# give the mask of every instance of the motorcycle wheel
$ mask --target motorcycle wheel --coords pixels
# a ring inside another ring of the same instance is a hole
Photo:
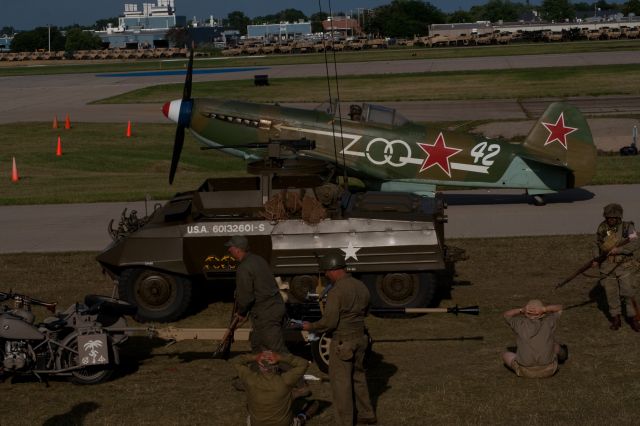
[[[71,372],[70,381],[75,384],[82,385],[89,385],[98,384],[106,381],[114,374],[114,367],[112,363],[99,366],[88,366]],[[75,366],[79,364],[77,335],[73,335],[64,345],[66,347],[62,349],[61,360],[61,368],[67,368]],[[111,359],[115,359],[117,348],[110,344],[110,355]]]

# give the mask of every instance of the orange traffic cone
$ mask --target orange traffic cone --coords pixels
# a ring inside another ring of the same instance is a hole
[[[15,157],[12,157],[12,172],[11,181],[14,182],[18,182],[19,178],[16,164]]]
[[[65,129],[70,129],[71,127],[70,118],[68,113],[67,113],[65,121]]]
[[[57,115],[55,115],[53,121],[52,128],[54,129],[58,129],[58,122]]]
[[[56,156],[62,156],[62,152],[61,139],[59,135],[57,141]]]
[[[129,119],[126,132],[126,137],[131,137],[131,122]]]

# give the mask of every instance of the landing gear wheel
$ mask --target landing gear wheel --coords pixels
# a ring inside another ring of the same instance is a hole
[[[372,307],[395,308],[425,307],[431,304],[435,296],[437,288],[437,281],[435,273],[407,273],[395,272],[386,274],[367,274],[362,277],[371,294]]]
[[[546,202],[543,196],[539,195],[534,195],[533,197],[532,195],[533,203],[536,206],[542,206],[546,205]]]
[[[113,364],[107,364],[105,365],[87,366],[81,369],[72,371],[70,379],[72,383],[80,385],[89,385],[98,384],[106,381],[114,374],[114,368]],[[78,342],[77,335],[74,334],[66,339],[63,343],[64,348],[61,350],[60,363],[60,368],[69,368],[80,365],[78,350]],[[111,344],[109,338],[110,351],[109,355],[111,359],[116,359],[118,355],[114,352],[118,349]]]
[[[182,316],[190,304],[192,292],[192,285],[189,279],[176,275],[172,275],[152,270],[135,268],[124,270],[119,279],[118,288],[120,297],[126,301],[138,307],[135,319],[141,322],[150,321],[167,322],[174,321]]]

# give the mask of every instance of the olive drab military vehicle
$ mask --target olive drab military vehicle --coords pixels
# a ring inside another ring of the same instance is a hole
[[[138,320],[171,321],[183,315],[190,303],[194,285],[215,285],[225,278],[232,278],[237,264],[223,245],[234,235],[245,235],[249,240],[250,250],[266,258],[278,278],[288,286],[290,302],[305,302],[309,293],[315,293],[319,277],[318,261],[330,248],[340,248],[344,254],[347,267],[370,287],[374,307],[424,307],[432,304],[439,284],[448,284],[454,259],[444,240],[444,204],[440,197],[424,197],[413,194],[367,191],[352,194],[331,181],[335,178],[332,168],[321,162],[287,160],[274,171],[250,177],[208,179],[197,190],[178,194],[148,217],[140,218],[124,214],[118,229],[113,229],[114,242],[96,259],[118,282],[119,297],[138,306]],[[258,168],[265,171],[265,164],[260,163]]]

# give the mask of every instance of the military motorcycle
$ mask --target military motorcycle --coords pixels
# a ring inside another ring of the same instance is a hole
[[[56,303],[45,302],[22,294],[0,292],[0,302],[12,302],[12,306],[0,305],[0,380],[7,376],[18,375],[33,375],[42,381],[48,376],[66,376],[75,384],[87,385],[100,383],[109,379],[119,364],[118,348],[128,337],[124,315],[135,315],[136,307],[126,302],[106,296],[87,295],[82,303],[75,303],[64,311],[56,312]],[[42,306],[54,313],[37,324],[35,314],[31,310],[31,306]]]

